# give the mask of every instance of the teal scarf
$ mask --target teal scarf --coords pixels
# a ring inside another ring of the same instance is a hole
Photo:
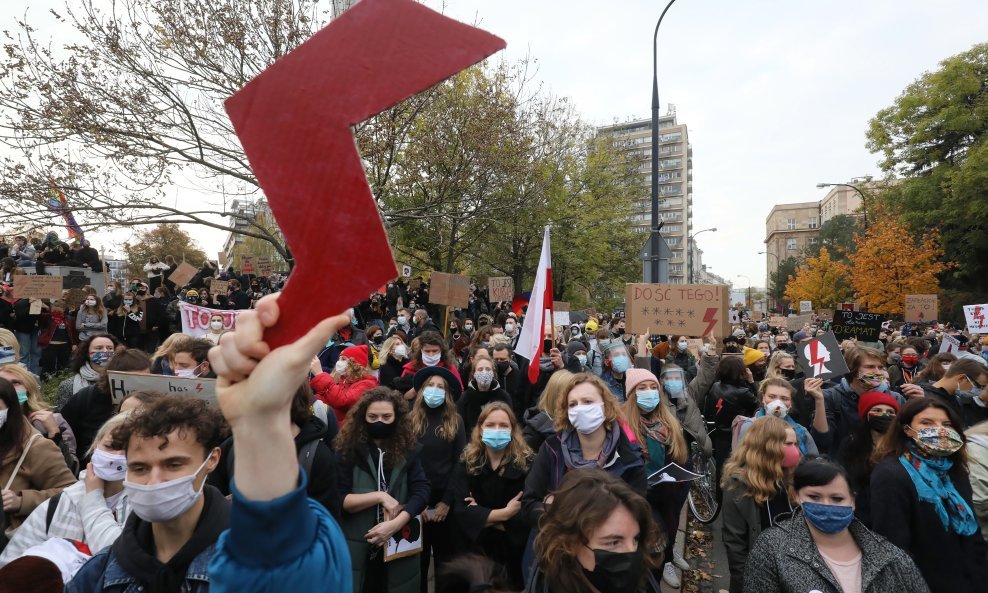
[[[954,462],[949,458],[924,457],[913,450],[902,455],[899,460],[912,480],[916,488],[919,500],[933,504],[944,528],[959,535],[968,536],[974,534],[978,529],[978,524],[970,507],[957,490],[947,474]]]

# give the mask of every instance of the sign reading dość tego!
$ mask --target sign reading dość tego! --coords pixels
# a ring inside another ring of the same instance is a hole
[[[628,333],[643,334],[661,334],[695,336],[727,336],[730,327],[728,313],[729,287],[725,285],[635,284],[626,284],[626,324]]]

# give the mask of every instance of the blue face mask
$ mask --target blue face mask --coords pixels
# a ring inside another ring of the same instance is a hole
[[[968,382],[972,384],[972,389],[968,391],[965,391],[958,389],[956,393],[957,397],[966,402],[972,402],[975,398],[979,398],[984,388],[979,387],[972,381],[968,378]]]
[[[684,382],[679,379],[672,379],[666,380],[663,384],[666,390],[670,395],[670,397],[676,398],[680,397],[683,392],[684,388]]]
[[[659,392],[656,390],[644,390],[642,391],[638,391],[636,395],[637,403],[638,407],[643,411],[648,413],[653,411],[659,403]]]
[[[848,528],[854,519],[854,512],[852,506],[830,505],[809,502],[802,502],[801,507],[806,518],[812,526],[823,533],[832,534],[838,533]]]
[[[28,393],[26,389],[17,389],[16,392],[19,404],[22,405],[26,403],[28,399]]]
[[[614,372],[619,373],[623,373],[628,370],[631,366],[630,360],[628,356],[623,354],[615,356],[611,360],[611,367]]]
[[[489,429],[485,428],[482,432],[482,442],[487,446],[496,451],[504,450],[511,441],[511,430],[507,429]]]
[[[426,386],[423,392],[423,399],[427,406],[431,408],[436,408],[443,404],[447,395],[443,388],[435,386]]]

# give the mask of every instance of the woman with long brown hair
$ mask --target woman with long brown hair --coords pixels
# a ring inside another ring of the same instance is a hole
[[[466,444],[466,433],[463,420],[457,412],[455,402],[460,396],[460,384],[457,376],[448,368],[437,365],[421,369],[414,376],[413,383],[416,394],[409,420],[413,432],[419,439],[422,450],[423,467],[431,485],[428,511],[423,517],[423,550],[420,555],[422,571],[422,590],[427,592],[429,559],[434,555],[437,573],[444,563],[453,558],[458,553],[455,539],[456,531],[450,527],[448,515],[456,496],[456,490],[453,486],[452,476]]]
[[[406,528],[427,506],[430,488],[420,460],[421,448],[408,420],[408,405],[398,392],[385,387],[377,387],[367,391],[349,411],[335,442],[339,465],[339,485],[343,511],[340,524],[347,540],[353,571],[353,591],[373,593],[418,593],[420,586],[420,563],[414,555],[384,563],[382,548],[394,534]]]
[[[777,518],[793,511],[787,492],[788,470],[797,466],[800,456],[795,431],[783,420],[774,416],[767,416],[754,424],[737,446],[723,467],[721,486],[723,490],[722,514],[723,520],[722,538],[727,552],[730,575],[730,593],[741,593],[743,585],[743,573],[748,554],[762,531],[775,524]]]
[[[535,541],[538,571],[531,580],[527,593],[657,593],[660,589],[650,570],[658,567],[658,558],[647,552],[664,546],[663,538],[653,519],[648,503],[623,480],[599,468],[567,473],[553,493],[556,502],[546,512]]]
[[[522,438],[521,431],[510,405],[501,401],[495,401],[486,405],[481,411],[468,443],[458,464],[454,481],[459,491],[453,507],[456,522],[467,539],[475,544],[484,555],[505,567],[512,585],[517,589],[523,588],[521,566],[522,558],[529,530],[520,517],[521,497],[527,473],[533,454]]]
[[[871,475],[872,529],[910,554],[932,590],[971,593],[984,590],[988,577],[988,549],[981,535],[973,509],[972,490],[967,467],[967,454],[962,421],[949,405],[931,397],[910,399],[899,411],[874,453],[877,463]]]
[[[84,340],[92,334],[107,332],[107,313],[102,301],[95,294],[87,295],[84,302],[79,306],[76,318],[76,328],[80,340]]]
[[[79,472],[79,460],[76,456],[76,441],[70,426],[59,413],[52,412],[49,405],[42,399],[41,387],[35,376],[22,366],[15,364],[0,365],[0,377],[11,382],[15,388],[22,411],[33,427],[57,445],[62,452],[68,466],[74,476]]]
[[[658,379],[649,371],[642,369],[629,369],[626,373],[625,387],[627,400],[622,408],[630,430],[639,444],[645,464],[645,475],[651,475],[671,462],[685,467],[688,457],[688,447],[682,427],[667,396],[662,393]],[[646,497],[665,532],[667,542],[674,542],[679,523],[679,517],[689,491],[689,482],[658,484],[649,488]],[[674,546],[670,544],[669,549],[665,550],[665,562],[661,576],[671,586],[677,588],[682,584],[674,569],[688,570],[690,565],[681,557],[675,554]]]

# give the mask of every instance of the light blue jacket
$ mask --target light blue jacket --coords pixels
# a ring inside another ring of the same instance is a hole
[[[257,593],[306,592],[346,593],[352,591],[351,561],[343,531],[324,507],[306,496],[307,477],[300,469],[300,484],[297,489],[278,499],[262,502],[246,500],[231,482],[232,504],[230,528],[221,535],[209,566],[210,593]]]

